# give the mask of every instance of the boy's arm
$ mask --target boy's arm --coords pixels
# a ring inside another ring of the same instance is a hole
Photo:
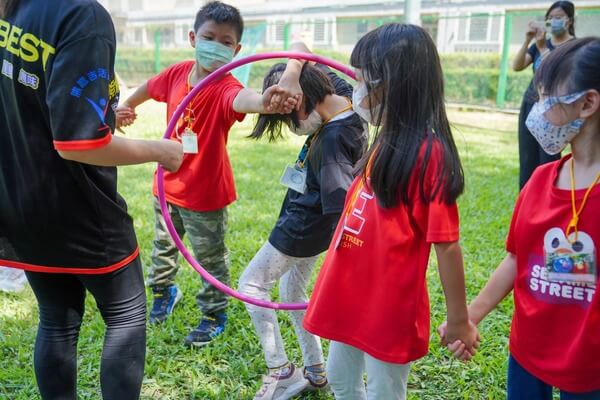
[[[283,100],[287,98],[294,98],[298,101],[295,110],[299,110],[302,103],[303,92],[299,82],[302,69],[306,61],[299,59],[289,59],[285,70],[278,84],[282,91],[281,95],[275,95],[271,100],[271,107],[277,109],[283,105]],[[313,54],[306,45],[304,42],[296,42],[291,45],[290,50],[292,51]]]
[[[146,81],[133,92],[127,100],[126,100],[118,106],[115,112],[116,118],[116,128],[120,129],[121,127],[131,125],[135,120],[137,116],[135,112],[135,108],[151,98],[148,91],[148,85]]]
[[[471,303],[469,307],[469,318],[473,323],[478,324],[482,320],[510,293],[514,286],[514,282],[516,277],[517,267],[516,256],[509,252],[494,272],[489,280],[483,289],[475,299]]]
[[[283,102],[283,106],[275,109],[271,106],[271,99],[276,95],[281,96],[281,89],[276,85],[271,87],[270,87],[261,95],[250,89],[244,88],[238,93],[233,102],[233,108],[235,112],[245,114],[249,113],[272,114],[278,113],[285,114],[290,113],[296,106],[296,100],[292,98],[287,99]]]
[[[460,351],[455,351],[455,356],[460,357],[467,360],[474,355],[479,344],[479,336],[475,325],[470,322],[467,309],[465,287],[463,261],[461,249],[458,242],[452,242],[450,243],[437,243],[434,245],[438,261],[438,266],[440,278],[445,296],[447,309],[447,326],[445,342],[452,344],[457,341],[461,341],[464,346]]]

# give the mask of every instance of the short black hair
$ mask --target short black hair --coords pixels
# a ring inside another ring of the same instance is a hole
[[[240,42],[243,34],[244,26],[243,19],[238,9],[230,5],[217,1],[211,1],[203,6],[196,15],[194,26],[194,32],[197,32],[200,27],[207,21],[213,21],[218,24],[227,24],[232,26],[236,32],[238,42]]]
[[[316,106],[324,100],[327,95],[335,94],[335,90],[332,83],[324,72],[318,67],[305,63],[300,76],[299,83],[303,93],[305,113],[309,114],[314,110]],[[290,114],[260,114],[252,133],[249,137],[259,140],[266,133],[270,142],[282,138],[282,129],[284,124],[290,127],[298,127],[299,123],[298,114],[294,111]],[[278,63],[273,66],[266,75],[263,81],[263,94],[270,86],[277,85],[286,68],[286,63]]]

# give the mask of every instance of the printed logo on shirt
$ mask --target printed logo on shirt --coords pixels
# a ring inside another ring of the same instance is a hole
[[[531,293],[538,299],[547,303],[568,304],[579,304],[586,307],[591,303],[596,290],[596,275],[595,246],[593,241],[587,233],[580,231],[576,234],[574,232],[570,234],[568,240],[562,229],[556,227],[549,230],[544,237],[544,256],[531,255],[529,262],[529,280],[528,285]]]
[[[98,117],[100,122],[102,125],[99,130],[108,128],[105,121],[109,105],[112,103],[113,111],[118,104],[119,87],[117,81],[113,78],[111,81],[108,71],[102,67],[91,71],[86,74],[79,77],[70,92],[71,96],[79,99],[83,98],[95,112]],[[108,99],[102,97],[98,98],[92,98],[85,95],[85,89],[97,84],[108,85]]]
[[[344,224],[343,228],[341,241],[339,245],[343,248],[362,247],[364,243],[364,241],[358,238],[366,222],[364,212],[368,202],[375,197],[371,194],[362,189],[355,201],[352,210],[344,220]]]
[[[0,48],[4,48],[8,52],[21,59],[26,62],[33,63],[37,62],[41,60],[42,67],[45,72],[50,57],[55,54],[56,50],[53,46],[40,39],[36,35],[27,32],[23,32],[23,29],[15,25],[12,25],[7,21],[0,19]]]

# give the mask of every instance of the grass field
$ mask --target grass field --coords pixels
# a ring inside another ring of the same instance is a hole
[[[252,399],[265,368],[259,344],[242,302],[232,301],[229,313],[230,322],[224,335],[215,343],[203,349],[188,349],[182,346],[183,337],[197,324],[199,316],[194,297],[200,283],[198,275],[183,262],[177,280],[184,293],[184,298],[169,321],[158,327],[148,327],[147,357],[142,399]],[[468,298],[474,297],[504,254],[504,241],[517,191],[518,171],[515,117],[495,114],[453,112],[454,134],[461,153],[466,176],[466,192],[460,199],[462,245],[465,256]],[[513,302],[508,298],[480,327],[483,340],[481,351],[470,364],[455,363],[439,344],[434,329],[444,318],[445,306],[433,256],[428,275],[432,315],[430,354],[413,364],[409,382],[409,399],[504,399],[508,334]],[[301,143],[300,139],[292,138],[280,143],[255,142],[245,138],[249,132],[251,117],[245,123],[235,126],[230,135],[229,150],[234,169],[239,199],[230,207],[230,225],[227,241],[231,254],[232,277],[234,283],[254,254],[265,241],[277,216],[285,189],[277,182],[286,163],[294,160]],[[31,289],[17,295],[0,293],[0,399],[38,399],[32,364],[32,351],[37,325],[37,308]],[[148,265],[154,224],[151,202],[151,183],[154,164],[120,168],[118,185],[134,219],[144,265]],[[104,327],[92,297],[87,296],[86,313],[79,343],[79,394],[81,399],[99,399],[99,363]],[[158,104],[147,104],[139,109],[139,121],[127,131],[130,137],[159,138],[164,126],[164,109]],[[285,313],[279,313],[290,359],[301,364],[300,352]],[[330,399],[330,394],[304,396],[308,399]]]

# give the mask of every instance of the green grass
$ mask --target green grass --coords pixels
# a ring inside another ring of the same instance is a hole
[[[177,280],[185,295],[171,319],[162,326],[148,328],[147,357],[142,399],[252,399],[265,368],[259,344],[244,306],[236,300],[232,301],[229,313],[230,322],[225,334],[213,345],[199,350],[186,349],[182,345],[183,338],[198,321],[199,314],[194,298],[199,285],[198,275],[186,264],[182,264]],[[452,113],[454,122],[468,121],[468,125],[456,125],[453,131],[462,156],[466,177],[466,192],[460,199],[462,245],[464,249],[469,300],[474,297],[504,254],[504,241],[517,191],[517,148],[514,121],[494,115],[471,118],[460,113]],[[433,256],[428,276],[432,315],[430,354],[413,364],[409,382],[409,399],[504,399],[508,334],[513,302],[508,298],[480,327],[483,340],[481,351],[470,364],[455,363],[439,344],[434,329],[445,317],[445,306]],[[251,120],[249,116],[246,122],[235,127],[231,132],[229,150],[234,169],[239,198],[230,208],[230,225],[226,240],[230,249],[233,282],[237,281],[243,269],[266,239],[277,217],[284,191],[278,180],[287,162],[293,161],[302,139],[294,138],[275,144],[246,140]],[[37,307],[31,289],[19,294],[0,294],[0,399],[38,399],[32,364],[37,321]],[[151,182],[154,164],[120,168],[119,187],[134,219],[144,265],[148,266],[154,222],[151,201]],[[86,313],[79,343],[79,394],[81,399],[99,399],[99,363],[104,327],[92,297],[87,296]],[[155,103],[140,107],[140,120],[127,132],[130,137],[159,138],[164,126],[164,109]],[[279,313],[289,357],[297,363],[301,363],[300,352],[286,313]],[[330,399],[332,395],[306,395],[307,399]],[[474,119],[487,129],[472,127]]]

